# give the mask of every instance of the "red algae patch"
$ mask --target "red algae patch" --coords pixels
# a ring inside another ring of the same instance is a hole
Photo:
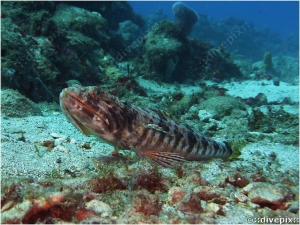
[[[125,185],[117,178],[113,177],[109,177],[107,178],[95,178],[88,182],[93,192],[98,193],[104,193],[108,191],[121,190],[122,190],[126,189]]]
[[[88,219],[89,219],[95,216],[95,213],[84,208],[81,208],[76,212],[75,217],[78,221],[82,221]]]
[[[138,192],[133,200],[133,208],[137,211],[135,212],[140,212],[147,216],[152,215],[156,215],[156,217],[161,210],[161,205],[159,201],[159,197],[155,195],[153,195],[148,192],[144,190]]]
[[[156,174],[153,172],[145,174],[138,174],[135,181],[133,186],[133,190],[138,190],[145,189],[149,191],[149,192],[153,194],[156,191],[166,190],[169,188],[164,184],[164,180]]]
[[[226,196],[227,196],[226,192],[219,188],[217,189],[210,187],[196,187],[194,190],[195,194],[202,200],[209,202],[212,202],[223,205],[227,202],[227,200]]]
[[[195,193],[191,193],[191,194],[186,195],[182,202],[179,203],[177,207],[181,212],[189,214],[198,214],[203,212],[204,211],[201,205],[201,201],[199,197]]]
[[[182,200],[186,193],[186,191],[179,187],[173,187],[169,190],[168,197],[168,202],[170,205],[174,205],[175,204],[181,200]]]

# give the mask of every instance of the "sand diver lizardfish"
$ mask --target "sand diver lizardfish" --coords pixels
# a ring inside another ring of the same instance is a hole
[[[74,86],[62,90],[60,97],[60,104],[63,112],[73,125],[87,135],[92,134],[102,139],[112,145],[119,150],[125,149],[135,151],[139,156],[148,157],[156,163],[166,167],[177,161],[187,161],[200,160],[212,158],[224,158],[230,156],[232,152],[230,145],[226,141],[218,142],[206,137],[179,123],[172,119],[165,113],[159,110],[147,109],[143,109],[120,100],[116,97],[104,92],[101,88],[93,86],[86,87],[78,86]]]

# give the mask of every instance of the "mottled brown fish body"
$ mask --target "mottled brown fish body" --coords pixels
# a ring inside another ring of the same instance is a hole
[[[230,156],[232,152],[231,148],[227,142],[218,142],[210,139],[194,131],[187,127],[176,122],[167,116],[163,112],[149,109],[143,109],[124,102],[109,94],[103,91],[98,87],[81,87],[78,86],[65,89],[60,93],[60,102],[62,110],[68,119],[79,129],[86,134],[94,134],[119,149],[135,150],[139,155],[148,157],[157,163],[166,166],[170,166],[172,162],[176,161],[197,160],[212,158],[221,158]]]

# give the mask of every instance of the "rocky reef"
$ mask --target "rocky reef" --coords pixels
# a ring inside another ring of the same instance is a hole
[[[185,35],[189,35],[192,31],[194,26],[198,20],[199,19],[197,13],[192,9],[188,7],[188,6],[181,2],[177,2],[173,4],[172,9],[174,14],[178,20],[178,24],[177,24]]]
[[[195,39],[188,39],[184,31],[179,27],[178,24],[171,21],[165,20],[154,25],[145,38],[144,45],[146,59],[141,66],[143,71],[147,71],[147,77],[153,79],[169,82],[176,81],[182,81],[189,78],[194,79],[200,78],[207,79],[216,79],[223,80],[232,77],[241,79],[243,76],[237,65],[235,65],[228,52],[227,53],[223,47],[216,48],[209,44]]]
[[[66,81],[74,79],[85,84],[100,83],[105,78],[107,67],[112,66],[116,67],[113,58],[109,56],[106,52],[109,48],[111,39],[107,33],[113,26],[98,12],[91,12],[85,9],[60,3],[50,2],[44,3],[36,2],[32,3],[28,2],[7,2],[2,4],[2,72],[2,86],[16,89],[21,93],[30,98],[35,102],[46,101],[57,101],[56,97],[62,88],[66,86]],[[126,9],[126,3],[115,3],[120,8],[122,4]],[[108,19],[111,16],[106,9],[104,13]],[[113,7],[114,4],[104,4],[105,7]],[[128,15],[130,19],[134,13]]]
[[[118,71],[123,63],[129,60],[134,64],[135,75],[145,76],[153,79],[171,82],[185,79],[206,78],[227,79],[231,77],[241,78],[243,76],[238,67],[234,63],[227,52],[222,48],[216,48],[209,44],[195,39],[188,39],[186,30],[182,29],[182,23],[174,22],[167,20],[157,23],[148,31],[141,28],[142,24],[132,13],[128,15],[128,19],[118,23],[118,30],[110,21],[113,15],[109,15],[105,7],[122,7],[116,2],[116,6],[100,4],[93,12],[88,11],[89,7],[79,8],[69,4],[45,3],[33,3],[31,8],[29,3],[10,2],[12,3],[3,3],[2,36],[2,72],[3,76],[2,85],[6,87],[13,88],[36,102],[56,100],[59,90],[66,86],[66,81],[74,79],[84,84],[103,83],[106,79],[111,80],[111,70]],[[128,70],[120,72],[118,76],[128,75]],[[36,10],[31,12],[32,7]]]

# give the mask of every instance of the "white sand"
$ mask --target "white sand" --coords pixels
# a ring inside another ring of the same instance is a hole
[[[71,124],[67,120],[62,113],[55,113],[51,116],[43,117],[39,116],[35,116],[23,118],[18,118],[2,119],[1,146],[1,157],[2,161],[1,165],[2,173],[2,177],[10,176],[14,177],[22,176],[40,178],[47,176],[54,170],[58,171],[58,166],[57,159],[60,158],[62,162],[60,170],[68,169],[74,172],[83,172],[83,170],[94,167],[93,161],[93,157],[98,157],[102,154],[108,155],[113,149],[110,145],[102,143],[94,137],[87,137],[78,130]],[[50,134],[55,133],[60,137],[67,136],[66,140],[51,151],[47,151],[47,147],[41,146],[42,141],[54,141],[55,139]],[[90,143],[92,149],[86,149],[82,147],[82,143]],[[25,142],[18,140],[20,133],[24,133]],[[41,157],[38,154],[34,146],[38,147]]]
[[[299,86],[294,86],[288,83],[282,82],[280,82],[280,86],[277,86],[273,85],[273,81],[264,80],[258,81],[251,80],[249,81],[244,81],[240,83],[234,82],[228,83],[221,85],[219,85],[229,90],[225,93],[233,97],[239,97],[244,98],[255,97],[260,93],[264,93],[267,97],[268,102],[273,102],[277,101],[281,102],[285,97],[289,97],[293,102],[299,103]],[[266,84],[263,87],[262,83]]]
[[[43,116],[34,116],[22,118],[12,118],[2,117],[1,136],[1,159],[2,183],[6,180],[14,181],[20,178],[32,178],[34,182],[48,178],[54,173],[57,173],[59,166],[56,160],[61,159],[60,168],[60,173],[63,179],[56,179],[57,182],[62,182],[66,183],[71,181],[79,183],[93,172],[95,167],[94,162],[94,158],[100,158],[104,155],[109,155],[113,150],[112,146],[102,143],[94,137],[87,137],[79,131],[59,112],[48,112]],[[276,183],[280,182],[281,177],[286,176],[298,183],[297,178],[299,174],[299,148],[294,146],[289,146],[280,144],[263,142],[249,144],[243,148],[241,156],[237,160],[229,161],[224,161],[217,159],[204,162],[189,162],[189,168],[197,167],[201,169],[201,176],[213,185],[216,185],[224,181],[228,174],[234,174],[241,169],[245,171],[249,170],[252,174],[259,171],[263,171],[264,176],[272,177],[272,181]],[[218,217],[218,223],[229,223],[233,222],[246,223],[246,215],[252,216],[253,209],[246,207],[242,207],[233,201],[223,206],[227,212],[226,216]],[[223,86],[230,90],[229,94],[235,97],[240,96],[244,98],[250,97],[254,97],[261,91],[262,87],[257,88],[259,82],[253,81],[240,84],[234,84],[228,83]],[[276,87],[271,86],[263,86],[265,93],[270,101],[279,100],[286,96],[291,96],[291,99],[298,102],[298,87],[293,86],[289,89],[285,90],[281,87],[289,87],[287,86]],[[144,85],[148,87],[148,91],[152,93],[170,93],[170,91],[176,91],[179,87],[163,84],[162,88],[153,82],[145,82]],[[200,87],[189,87],[181,84],[179,88],[182,92],[187,93],[200,90]],[[43,141],[55,141],[56,147],[51,151],[47,151],[47,147],[40,146]],[[72,179],[71,175],[64,173],[65,168],[78,175],[78,179]],[[91,149],[86,149],[81,146],[85,143],[90,143]],[[162,169],[162,171],[168,171],[163,175],[169,177],[171,169]],[[36,151],[35,145],[39,150],[39,155]],[[230,212],[238,212],[238,215]],[[274,89],[274,93],[270,92]]]

